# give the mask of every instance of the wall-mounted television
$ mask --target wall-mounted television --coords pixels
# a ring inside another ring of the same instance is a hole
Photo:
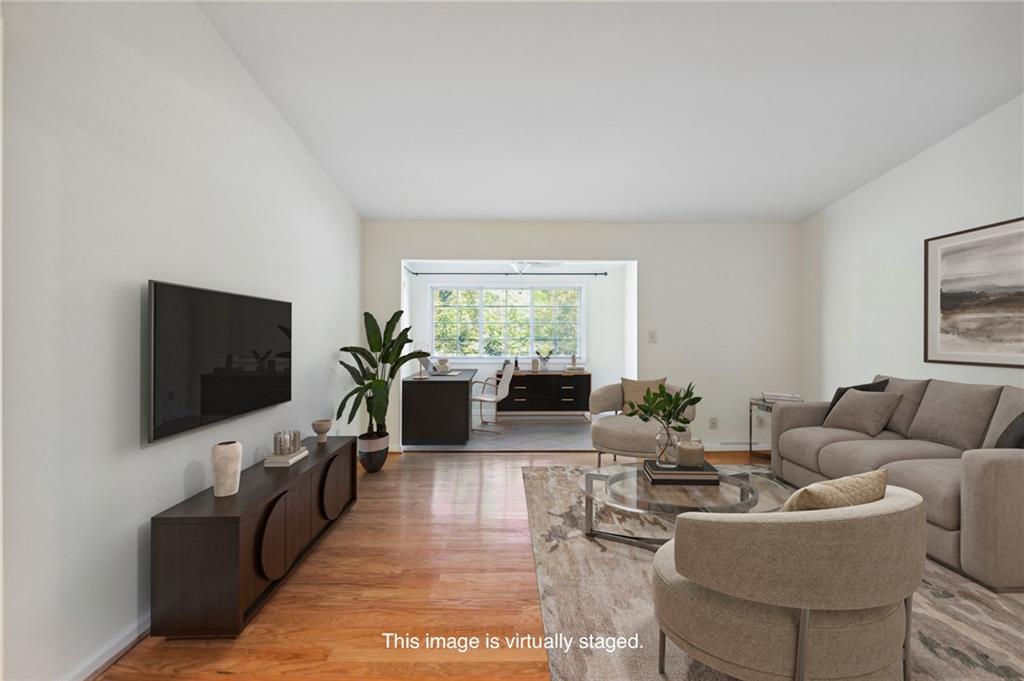
[[[291,324],[291,303],[154,281],[149,281],[150,370],[150,403],[149,442],[290,400],[292,359]]]

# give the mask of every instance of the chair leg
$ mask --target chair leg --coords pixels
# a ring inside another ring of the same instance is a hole
[[[912,631],[912,611],[913,593],[905,599],[905,634],[903,664],[903,681],[911,681],[911,653]]]
[[[601,464],[602,452],[599,450],[597,450],[597,468],[601,468]]]
[[[810,610],[806,609],[800,610],[796,663],[794,677],[795,681],[804,681],[805,675],[807,644],[807,632],[809,621]]]
[[[661,675],[665,673],[666,638],[664,633],[659,627],[658,665],[658,671]]]

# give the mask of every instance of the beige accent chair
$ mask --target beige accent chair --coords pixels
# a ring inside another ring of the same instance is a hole
[[[638,418],[626,416],[620,413],[624,406],[623,392],[621,383],[616,383],[592,390],[589,406],[593,419],[591,428],[592,444],[598,455],[598,467],[601,466],[602,454],[612,454],[614,460],[620,455],[627,457],[648,459],[656,457],[656,438],[660,430],[659,424],[652,422],[644,423]],[[683,414],[692,421],[695,415],[695,406],[689,406]],[[677,434],[681,440],[688,441],[692,434],[688,431]],[[677,393],[681,388],[665,383],[666,390]],[[608,412],[615,412],[597,419],[596,415]]]
[[[904,681],[910,681],[910,658],[912,598],[920,582],[925,562],[925,509],[918,493],[889,485],[882,501],[836,509],[755,514],[685,513],[678,516],[674,538],[655,554],[652,576],[656,619],[659,627],[659,671],[664,673],[665,637],[703,664],[746,681],[825,680],[890,681],[898,676],[902,664]]]

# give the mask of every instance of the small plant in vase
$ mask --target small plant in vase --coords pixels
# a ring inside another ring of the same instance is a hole
[[[357,447],[359,459],[365,470],[370,473],[378,471],[385,464],[389,443],[389,435],[386,428],[386,420],[391,386],[404,364],[430,355],[425,351],[415,351],[402,355],[402,349],[413,341],[409,338],[410,326],[394,333],[404,311],[398,310],[390,318],[382,331],[375,317],[368,312],[364,312],[364,324],[368,347],[346,346],[340,349],[352,355],[353,363],[339,362],[349,373],[356,385],[342,400],[337,411],[337,419],[341,419],[351,399],[348,423],[352,423],[361,404],[365,404],[368,420],[367,432],[359,436]]]
[[[670,393],[663,384],[659,386],[657,392],[647,389],[643,402],[638,404],[631,401],[627,403],[623,413],[627,416],[636,417],[645,423],[653,420],[659,424],[661,428],[656,438],[657,444],[657,464],[666,467],[672,467],[678,465],[680,440],[677,434],[688,431],[687,425],[692,421],[685,416],[686,409],[699,403],[702,398],[694,394],[694,387],[691,382],[684,391]]]
[[[535,351],[535,353],[539,359],[540,363],[540,371],[548,371],[549,361],[553,354],[554,350],[553,348],[546,353],[542,353],[539,351]]]

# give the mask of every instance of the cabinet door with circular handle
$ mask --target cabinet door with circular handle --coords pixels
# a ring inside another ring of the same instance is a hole
[[[345,457],[338,455],[327,463],[327,469],[323,477],[323,488],[321,492],[321,509],[324,516],[330,520],[336,519],[341,513],[350,497],[350,491],[347,477],[349,473],[345,464]]]
[[[269,580],[277,580],[284,576],[289,566],[287,547],[287,491],[272,501],[262,529],[259,552],[261,573]]]

